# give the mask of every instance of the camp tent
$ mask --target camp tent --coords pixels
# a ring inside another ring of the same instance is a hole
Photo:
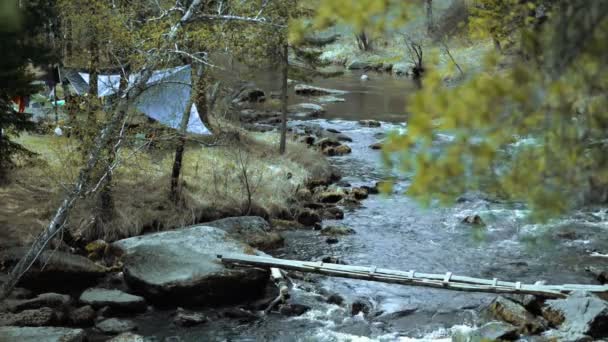
[[[178,129],[191,92],[191,67],[188,65],[174,68],[154,71],[147,83],[147,89],[135,100],[134,107],[147,116],[163,124]],[[63,74],[70,84],[73,91],[80,95],[88,92],[90,77],[88,73],[71,70],[66,70]],[[115,95],[118,91],[121,75],[115,74],[98,75],[98,93],[101,98]],[[212,134],[200,118],[196,105],[192,105],[191,113],[187,128],[188,133],[207,135]],[[131,75],[129,79],[129,85],[133,85],[138,75]]]

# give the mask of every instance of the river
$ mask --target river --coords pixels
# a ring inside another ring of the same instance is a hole
[[[306,260],[317,260],[326,256],[335,256],[346,263],[434,273],[451,272],[455,274],[527,282],[542,280],[552,283],[596,283],[585,270],[585,266],[607,267],[608,258],[589,257],[589,250],[608,251],[608,214],[605,209],[590,209],[544,224],[535,224],[527,219],[528,212],[524,205],[495,203],[478,194],[467,194],[451,207],[432,206],[425,208],[402,193],[408,186],[409,176],[391,174],[399,179],[392,195],[374,195],[363,201],[363,207],[347,211],[343,221],[325,221],[323,225],[344,225],[354,229],[356,234],[340,238],[340,242],[334,245],[325,244],[323,237],[312,231],[290,231],[285,233],[286,246],[276,252],[275,256]],[[173,336],[176,341],[450,341],[453,333],[470,329],[486,320],[482,311],[495,295],[441,290],[317,276],[312,276],[308,281],[294,280],[293,302],[305,304],[313,308],[301,316],[291,318],[275,314],[269,315],[266,319],[248,322],[229,319],[214,321],[201,326],[185,329],[171,326],[169,312],[156,311],[138,318],[141,335],[155,336],[158,341]],[[353,138],[351,155],[332,158],[332,162],[343,171],[344,180],[354,185],[369,185],[390,175],[381,162],[380,153],[367,147],[389,130],[406,128],[406,119],[404,94],[415,90],[407,80],[384,74],[371,74],[371,81],[360,82],[360,73],[350,73],[338,78],[313,80],[315,85],[350,91],[345,102],[326,105],[327,113],[324,119],[306,123],[336,129]],[[360,298],[372,306],[370,314],[352,316],[347,305],[327,304],[322,295],[337,293],[344,297],[346,304]],[[479,214],[486,224],[484,229],[461,224],[462,217]],[[384,122],[380,128],[361,127],[356,121],[361,119],[374,119]],[[311,100],[291,95],[291,102],[307,102]]]

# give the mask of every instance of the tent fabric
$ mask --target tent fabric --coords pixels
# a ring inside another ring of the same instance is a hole
[[[187,65],[175,68],[154,71],[147,83],[147,88],[135,101],[134,107],[149,117],[167,126],[178,129],[191,92],[191,67]],[[120,75],[98,75],[98,88],[99,98],[114,95],[118,92],[120,81]],[[66,77],[78,94],[82,94],[88,91],[90,77],[88,73],[78,72],[65,72]],[[191,113],[186,132],[197,134],[208,135],[212,134],[200,118],[197,108],[193,105],[190,112]],[[136,82],[138,75],[130,75],[129,80],[129,87]]]

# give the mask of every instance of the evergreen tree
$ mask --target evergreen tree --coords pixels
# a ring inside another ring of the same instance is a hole
[[[13,108],[13,99],[19,97],[24,98],[40,90],[33,84],[34,76],[30,70],[31,65],[41,65],[50,61],[50,50],[46,44],[45,34],[50,33],[50,27],[45,20],[52,8],[52,2],[43,0],[18,2],[9,0],[13,5],[4,5],[13,9],[18,18],[10,26],[0,24],[0,50],[4,54],[0,60],[0,182],[7,181],[7,170],[14,166],[13,158],[16,154],[29,155],[33,154],[12,140],[21,132],[34,129],[30,114],[21,113]]]

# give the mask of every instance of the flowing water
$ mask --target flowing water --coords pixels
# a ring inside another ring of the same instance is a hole
[[[451,272],[455,274],[527,282],[545,280],[549,283],[595,283],[585,270],[586,266],[607,266],[608,259],[589,257],[589,250],[608,251],[608,215],[606,210],[589,210],[542,225],[529,222],[525,206],[492,202],[477,194],[466,195],[452,207],[422,207],[415,201],[402,194],[408,185],[408,176],[399,175],[399,181],[392,196],[374,195],[363,201],[363,207],[346,212],[345,219],[340,221],[326,221],[323,225],[344,225],[354,229],[356,234],[341,238],[338,244],[328,246],[316,231],[290,231],[285,234],[287,243],[275,256],[314,261],[325,256],[335,256],[346,263],[434,273]],[[495,295],[421,288],[345,279],[313,276],[310,281],[294,280],[293,301],[311,306],[311,310],[299,317],[293,318],[272,314],[265,319],[249,323],[232,320],[215,321],[196,328],[184,329],[172,327],[168,315],[156,312],[140,319],[141,334],[156,336],[159,341],[168,336],[177,336],[185,341],[418,341],[449,340],[454,332],[467,330],[483,321],[482,309]],[[355,186],[372,184],[388,175],[381,162],[379,153],[367,147],[389,130],[406,128],[404,92],[412,91],[412,86],[406,80],[384,75],[372,75],[372,81],[361,83],[357,73],[330,80],[316,80],[315,85],[351,91],[344,102],[326,106],[328,111],[325,119],[307,123],[336,129],[352,137],[352,154],[331,159],[343,172],[344,180]],[[361,298],[373,307],[370,314],[351,316],[348,308],[326,303],[320,294],[339,293],[347,303]],[[486,224],[486,228],[476,228],[459,223],[464,216],[479,214]],[[366,128],[356,124],[359,119],[376,119],[384,121],[381,128]],[[310,102],[310,99],[292,97],[292,101]]]

